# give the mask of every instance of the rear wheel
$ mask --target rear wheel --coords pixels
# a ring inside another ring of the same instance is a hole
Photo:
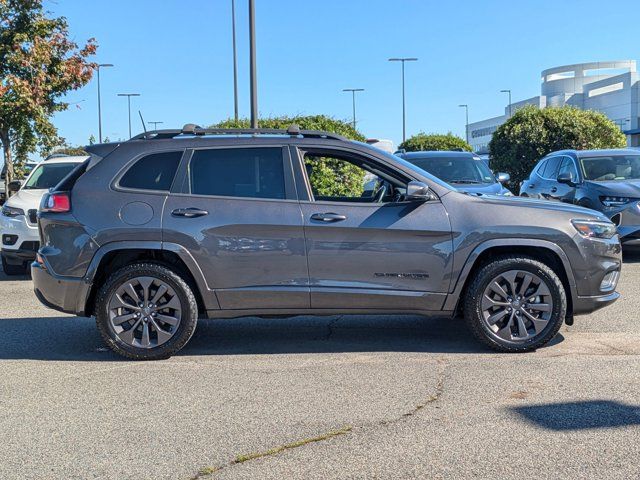
[[[544,264],[531,258],[515,256],[506,256],[498,258],[481,268],[476,274],[467,290],[464,308],[466,322],[473,333],[479,340],[493,349],[504,352],[522,352],[534,350],[546,344],[557,334],[566,316],[567,302],[563,284],[554,271]]]
[[[98,328],[106,344],[117,353],[131,359],[143,360],[162,359],[170,357],[185,345],[194,333],[197,322],[197,304],[192,291],[183,278],[165,266],[152,263],[138,263],[123,267],[110,276],[98,294],[96,302],[96,320]]]
[[[5,274],[11,276],[22,275],[26,275],[28,271],[28,262],[23,262],[20,264],[13,264],[9,263],[5,257],[5,255],[1,255],[2,268]]]

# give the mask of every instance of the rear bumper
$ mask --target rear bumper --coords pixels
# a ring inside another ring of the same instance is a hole
[[[84,316],[86,301],[89,292],[90,286],[83,278],[77,278],[58,276],[51,274],[46,268],[34,261],[31,265],[31,273],[36,297],[47,307],[63,312]]]
[[[583,296],[574,296],[573,301],[573,315],[581,315],[588,314],[605,307],[613,303],[620,298],[620,294],[617,292],[613,292],[608,294],[599,296],[591,296],[587,297]]]

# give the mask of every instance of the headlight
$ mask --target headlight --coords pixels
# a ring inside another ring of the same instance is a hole
[[[610,239],[617,233],[617,229],[615,225],[610,222],[586,220],[572,220],[571,222],[577,231],[584,237],[593,238]]]
[[[635,199],[627,197],[607,196],[601,196],[600,201],[607,207],[615,207],[622,206],[635,200]]]
[[[23,209],[20,208],[7,206],[3,206],[1,211],[4,216],[11,217],[16,217],[25,214]]]

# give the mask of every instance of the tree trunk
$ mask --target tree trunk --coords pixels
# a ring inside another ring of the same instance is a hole
[[[4,160],[6,167],[5,187],[5,191],[6,199],[8,199],[11,194],[9,190],[8,185],[14,178],[14,168],[12,156],[11,151],[11,146],[8,132],[2,131],[0,134],[0,142],[1,140],[4,156]]]

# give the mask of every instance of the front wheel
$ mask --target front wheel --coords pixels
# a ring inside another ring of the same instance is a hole
[[[189,286],[181,276],[165,266],[152,263],[136,263],[122,268],[111,275],[98,293],[96,304],[96,318],[97,326],[106,344],[115,352],[130,359],[143,360],[165,359],[177,352],[186,344],[195,331],[198,313],[196,300]]]
[[[465,319],[474,336],[494,350],[505,352],[524,352],[534,350],[546,344],[557,334],[566,316],[567,302],[563,284],[553,270],[543,263],[528,257],[504,256],[496,259],[485,265],[476,273],[467,290],[464,307]]]

